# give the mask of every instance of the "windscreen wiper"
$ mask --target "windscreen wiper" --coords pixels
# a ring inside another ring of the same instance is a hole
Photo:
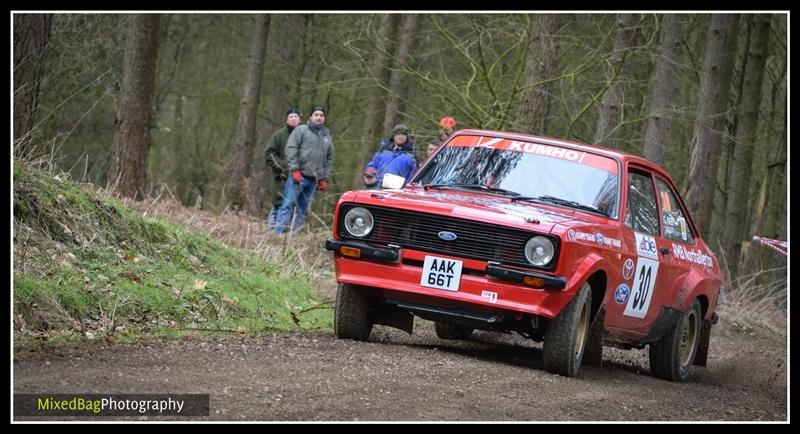
[[[483,185],[478,184],[460,183],[452,183],[448,184],[426,184],[422,186],[426,190],[433,188],[452,188],[471,189],[491,192],[516,197],[521,195],[519,193],[509,190],[498,188],[490,187]]]
[[[594,206],[584,204],[574,201],[569,200],[547,195],[541,196],[517,196],[512,198],[511,201],[531,201],[552,203],[569,207],[597,213],[602,215],[608,217],[608,213]]]

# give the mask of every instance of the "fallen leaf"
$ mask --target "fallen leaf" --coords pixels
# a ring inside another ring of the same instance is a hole
[[[130,271],[127,272],[123,275],[128,278],[128,279],[137,283],[141,283],[141,278],[139,277],[134,273]]]

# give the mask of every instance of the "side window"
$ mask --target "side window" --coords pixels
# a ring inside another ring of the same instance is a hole
[[[628,203],[626,211],[624,223],[633,229],[638,232],[649,234],[655,236],[659,236],[658,213],[655,191],[650,174],[630,171],[628,178]]]
[[[659,179],[657,183],[658,192],[661,204],[661,208],[663,228],[664,232],[663,236],[668,239],[691,244],[695,243],[685,215],[671,189],[665,182]]]

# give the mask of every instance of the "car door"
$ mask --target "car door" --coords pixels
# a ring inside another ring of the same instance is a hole
[[[691,269],[693,263],[686,258],[695,258],[686,253],[694,252],[697,240],[688,221],[686,212],[681,206],[673,189],[667,181],[657,176],[656,181],[656,186],[659,204],[661,223],[661,234],[665,242],[669,244],[667,254],[662,256],[663,262],[669,265],[670,279],[674,283],[670,290],[674,293],[670,294],[664,304],[671,305],[686,275]]]
[[[606,326],[612,332],[616,331],[624,335],[632,334],[638,337],[646,335],[658,317],[661,307],[669,296],[663,289],[669,287],[672,275],[671,267],[663,259],[671,245],[661,235],[658,204],[654,180],[651,172],[642,168],[629,167],[627,175],[627,190],[624,219],[622,227],[623,241],[620,276],[622,280],[610,287],[614,290],[613,303],[606,303]]]

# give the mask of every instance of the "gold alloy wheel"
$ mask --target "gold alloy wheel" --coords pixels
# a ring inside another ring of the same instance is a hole
[[[680,350],[681,362],[681,367],[685,367],[690,363],[692,354],[699,334],[698,319],[699,319],[696,310],[691,309],[689,312],[683,327]]]
[[[584,302],[580,315],[575,345],[575,354],[576,358],[580,356],[585,343],[585,338],[588,331],[589,315],[589,303]]]

